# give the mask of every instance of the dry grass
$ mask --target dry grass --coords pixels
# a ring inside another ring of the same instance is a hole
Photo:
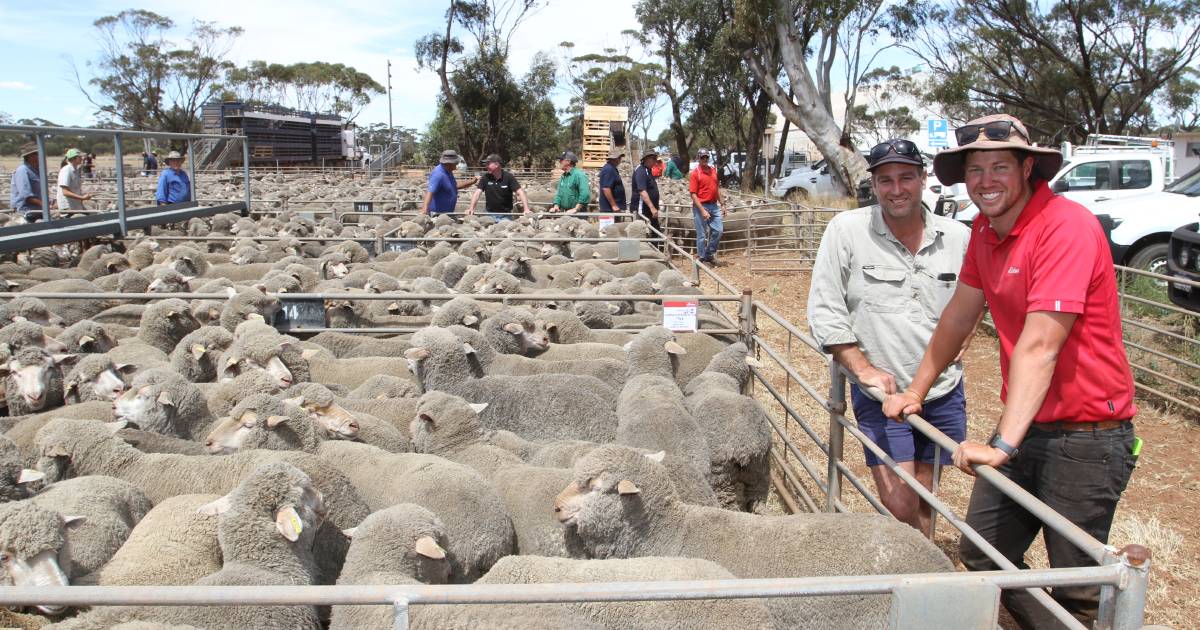
[[[1146,444],[1114,520],[1110,543],[1118,547],[1134,542],[1147,546],[1154,555],[1146,622],[1181,628],[1196,627],[1193,602],[1200,596],[1200,498],[1200,467],[1192,453],[1200,451],[1200,426],[1193,420],[1139,400],[1140,411],[1136,420],[1138,433]],[[965,357],[969,438],[984,439],[990,434],[1003,408],[998,396],[1001,384],[996,338],[980,332]],[[743,252],[729,252],[723,259],[731,264],[718,269],[719,274],[736,286],[753,289],[755,299],[765,302],[802,331],[807,331],[805,309],[809,274],[796,272],[772,274],[749,271]],[[829,379],[823,358],[760,313],[757,332],[820,394],[828,393]],[[828,440],[828,414],[761,351],[767,380],[782,393],[820,441]],[[755,390],[777,422],[784,426],[794,444],[824,478],[826,457],[803,430],[761,385]],[[974,480],[952,469],[944,472],[938,496],[958,514],[964,515]],[[847,432],[844,453],[846,465],[873,491],[860,444]],[[958,532],[939,519],[934,542],[956,561]],[[852,510],[867,512],[872,508],[848,483],[843,484],[843,500]],[[821,490],[806,477],[793,456],[787,458],[816,502],[823,505]],[[1025,558],[1031,566],[1046,566],[1044,546],[1039,537]],[[703,285],[708,292],[717,291],[711,280]]]

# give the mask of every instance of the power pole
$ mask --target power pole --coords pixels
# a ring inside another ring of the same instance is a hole
[[[395,143],[392,113],[392,101],[391,74],[390,70],[391,66],[390,58],[387,62],[387,88],[389,112],[389,150],[391,143]]]

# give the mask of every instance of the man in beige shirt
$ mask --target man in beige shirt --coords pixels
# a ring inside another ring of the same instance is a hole
[[[919,363],[943,309],[954,290],[971,232],[959,222],[932,214],[921,203],[927,179],[923,159],[915,144],[906,140],[890,140],[874,147],[867,158],[878,205],[840,213],[826,227],[814,266],[808,301],[808,319],[814,338],[860,383],[878,388],[889,394],[907,386]],[[859,427],[904,469],[928,487],[932,485],[935,444],[905,423],[889,422],[882,413],[881,403],[854,386],[850,389],[854,415]],[[965,437],[965,407],[961,364],[956,361],[942,374],[928,396],[933,402],[925,405],[925,418],[957,442]],[[928,534],[930,526],[930,507],[876,456],[864,448],[882,502],[895,517]],[[942,464],[951,464],[949,451],[941,453]]]

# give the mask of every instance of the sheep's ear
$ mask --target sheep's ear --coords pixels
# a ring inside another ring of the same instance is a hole
[[[358,528],[356,527],[346,529],[342,530],[343,535],[348,538],[353,539],[356,534]]]
[[[114,364],[114,370],[119,373],[124,374],[129,374],[134,372],[137,370],[137,366],[132,364],[122,363]]]
[[[74,354],[52,354],[51,356],[52,362],[56,365],[68,365],[77,361],[80,357]]]
[[[164,391],[158,395],[157,400],[158,403],[165,406],[174,406],[174,402],[168,392]]]
[[[289,418],[288,416],[280,415],[272,415],[267,417],[266,421],[268,428],[273,429],[279,426],[288,422]]]
[[[393,302],[386,305],[386,310],[393,313],[399,311],[400,309],[398,302]]]
[[[81,335],[78,339],[78,344],[80,348],[84,347],[87,344],[94,343],[95,339],[89,335]]]
[[[619,495],[629,495],[640,494],[640,490],[632,481],[625,479],[619,482],[617,487]]]
[[[519,323],[515,322],[510,322],[502,327],[503,330],[511,334],[519,334],[523,332],[523,327]]]
[[[249,313],[245,315],[245,320],[253,320],[265,322],[265,318],[260,314],[256,312],[252,312],[254,313]]]
[[[74,393],[78,386],[78,383],[75,381],[70,381],[65,383],[64,384],[64,395]]]
[[[632,340],[622,346],[623,350],[628,353],[632,348],[633,344]]]
[[[469,403],[468,406],[477,414],[481,413],[490,405],[487,403]]]
[[[665,451],[660,451],[658,452],[645,454],[645,457],[653,461],[660,463],[664,462],[665,456]]]
[[[463,345],[464,352],[468,354],[474,354],[476,351],[470,343],[464,342]]]
[[[430,352],[427,348],[410,348],[404,352],[404,356],[408,359],[413,360],[423,360],[429,358]]]
[[[225,291],[228,298],[231,299],[236,296],[237,292],[235,288],[231,287],[225,287]]]
[[[291,398],[284,399],[281,401],[285,404],[290,404],[299,407],[304,407],[304,400],[303,396],[298,396]]]
[[[427,558],[440,560],[445,558],[445,552],[432,537],[424,536],[415,541],[414,549],[418,554]]]
[[[473,325],[479,321],[479,318],[473,315],[469,314],[462,318],[462,323],[467,326]]]
[[[204,345],[200,344],[193,344],[190,349],[192,355],[195,360],[200,360],[207,351],[207,349]]]
[[[607,307],[611,314],[615,315],[619,313],[621,309],[620,305],[610,302],[606,302]]]
[[[18,485],[35,482],[44,479],[45,475],[43,472],[31,469],[22,469],[16,482]]]
[[[202,515],[215,516],[227,512],[231,506],[231,499],[229,495],[225,495],[209,503],[202,505],[197,509],[197,513]]]
[[[63,515],[64,526],[68,529],[74,529],[86,523],[87,517],[83,515]]]
[[[317,355],[319,350],[309,348],[311,349],[306,349],[302,350],[301,354],[301,358],[307,360]]]
[[[671,354],[675,354],[680,355],[687,354],[687,351],[683,347],[673,340],[667,341],[664,345],[664,350]]]
[[[62,444],[52,444],[45,448],[43,452],[43,456],[48,457],[70,457],[70,453]]]
[[[116,421],[103,423],[107,430],[108,429],[110,433],[115,434],[120,430],[128,427],[128,422],[123,420]]]
[[[282,508],[276,514],[275,519],[277,531],[286,539],[292,542],[297,541],[304,528],[303,522],[294,507],[289,505]]]
[[[752,356],[748,355],[745,358],[745,364],[754,367],[762,367],[762,362],[758,359]]]

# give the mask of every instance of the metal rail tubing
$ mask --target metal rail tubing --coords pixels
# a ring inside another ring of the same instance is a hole
[[[1137,387],[1154,395],[1185,408],[1189,409],[1200,414],[1200,407],[1157,389],[1148,385],[1137,383]]]
[[[1200,287],[1200,281],[1196,281],[1181,277],[1172,276],[1120,265],[1115,265],[1115,268],[1118,272],[1131,274],[1169,282],[1175,284],[1179,284],[1194,287]]]
[[[820,393],[811,385],[793,368],[788,364],[786,359],[777,351],[772,348],[767,340],[758,335],[754,335],[754,340],[759,347],[767,352],[770,357],[775,360],[788,376],[795,380],[826,412],[832,409],[829,399]]]
[[[1003,589],[1120,584],[1124,576],[1120,564],[1093,567],[965,573],[942,573],[753,579],[590,583],[423,585],[157,586],[11,586],[0,589],[0,606],[32,605],[97,606],[125,605],[142,606],[246,605],[263,606],[312,605],[390,605],[401,597],[414,605],[451,605],[649,601],[796,597],[887,594],[913,579],[929,585],[947,585],[984,579]]]
[[[1130,364],[1132,368],[1145,372],[1159,378],[1164,379],[1178,386],[1200,393],[1200,386],[1193,383],[1188,383],[1177,378],[1138,364],[1131,361]]]
[[[244,136],[214,134],[163,132],[117,129],[81,128],[2,124],[0,128],[0,132],[13,132],[34,134],[57,135],[107,136],[116,133],[126,137],[158,139],[177,139],[181,140],[196,139],[235,139],[240,140]]]
[[[1131,295],[1125,294],[1121,299],[1164,310],[1193,317],[1198,316],[1195,312],[1170,304],[1163,303]]]
[[[468,294],[471,298],[486,301],[654,301],[678,301],[735,302],[740,301],[740,296],[715,295],[602,295],[545,293],[547,294]],[[72,293],[66,292],[0,292],[0,299],[24,296],[42,299],[63,299],[144,300],[175,299],[225,300],[229,298],[228,293],[133,293],[99,292]],[[370,301],[404,299],[411,300],[448,301],[462,294],[396,293],[268,293],[267,296],[292,300],[361,300]]]
[[[1191,338],[1183,335],[1154,327],[1129,318],[1122,318],[1123,323],[1152,332],[1156,334],[1160,334],[1176,340],[1198,345],[1200,345],[1200,339]]]
[[[1200,365],[1184,359],[1158,351],[1129,340],[1125,338],[1124,343],[1127,347],[1132,347],[1138,350],[1173,362],[1190,368],[1200,370]]]
[[[784,460],[778,453],[776,448],[773,447],[767,451],[772,461],[774,461],[778,469],[785,479],[782,480],[791,484],[807,507],[809,513],[817,513],[818,511],[816,504],[810,494],[804,486]],[[794,514],[800,512],[797,505],[790,505]],[[793,493],[789,488],[788,494]],[[781,493],[781,497],[786,496]]]

